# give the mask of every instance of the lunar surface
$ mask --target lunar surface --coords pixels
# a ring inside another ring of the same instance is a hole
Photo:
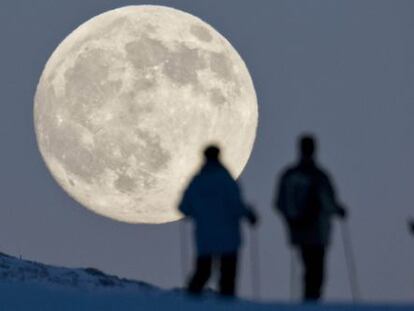
[[[109,11],[87,21],[69,35],[56,49],[45,66],[35,94],[34,118],[37,141],[42,156],[53,177],[70,196],[95,213],[121,221],[132,223],[163,223],[178,220],[181,216],[177,211],[177,204],[188,181],[201,164],[201,153],[206,144],[215,143],[222,147],[222,159],[235,178],[241,173],[250,155],[256,134],[258,116],[256,95],[250,75],[241,57],[226,39],[208,24],[190,14],[170,8],[157,6],[132,6]]]

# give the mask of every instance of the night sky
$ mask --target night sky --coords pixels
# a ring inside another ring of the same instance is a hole
[[[69,267],[92,266],[109,273],[141,280],[166,288],[182,286],[183,282],[180,254],[180,223],[157,225],[134,225],[119,223],[91,213],[71,199],[53,180],[42,160],[36,144],[33,123],[33,99],[37,83],[46,62],[59,43],[80,24],[96,15],[121,6],[136,4],[154,4],[165,5],[191,13],[209,23],[230,41],[244,59],[255,84],[259,106],[259,124],[256,142],[250,159],[240,180],[247,200],[256,206],[262,220],[258,231],[260,256],[261,298],[268,300],[289,300],[290,255],[283,223],[271,208],[276,177],[282,168],[296,160],[296,137],[304,131],[315,133],[319,139],[321,163],[333,176],[341,200],[350,210],[350,224],[362,296],[366,301],[409,301],[414,291],[414,237],[410,237],[406,226],[407,218],[414,215],[413,192],[414,120],[414,2],[409,0],[335,1],[212,0],[150,1],[69,0],[1,0],[0,5],[0,36],[3,40],[0,49],[0,131],[3,143],[0,154],[1,203],[0,208],[0,251],[28,259]],[[338,223],[336,222],[333,243],[328,257],[329,266],[326,296],[328,300],[350,300],[350,293],[343,247]],[[252,298],[251,279],[251,235],[246,226],[240,281],[240,296]]]

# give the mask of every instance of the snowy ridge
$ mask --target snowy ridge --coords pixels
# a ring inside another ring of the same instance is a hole
[[[74,269],[57,267],[20,259],[0,253],[0,311],[40,310],[42,311],[97,310],[101,311],[118,310],[194,311],[269,311],[273,310],[282,311],[367,311],[414,311],[414,305],[374,305],[326,304],[314,305],[262,303],[258,303],[235,299],[231,300],[219,298],[210,293],[198,299],[190,298],[179,290],[163,290],[142,282],[130,280],[108,275],[94,268],[80,268]]]
[[[0,283],[19,283],[43,285],[47,285],[53,287],[76,288],[91,290],[101,288],[126,288],[144,291],[147,290],[160,290],[155,287],[143,282],[135,281],[106,274],[95,268],[79,268],[73,269],[69,268],[57,267],[26,260],[19,259],[12,256],[0,253]]]

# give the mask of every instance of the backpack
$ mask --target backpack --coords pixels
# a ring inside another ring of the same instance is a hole
[[[306,169],[296,168],[288,171],[282,178],[279,193],[278,208],[289,221],[304,223],[307,223],[317,217],[320,211],[320,179],[316,170],[312,169]]]

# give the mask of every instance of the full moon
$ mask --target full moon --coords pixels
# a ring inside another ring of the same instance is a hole
[[[206,145],[213,143],[221,147],[223,161],[235,178],[241,173],[249,158],[255,138],[258,119],[257,100],[252,80],[244,62],[232,45],[212,27],[198,18],[182,11],[162,6],[129,6],[106,12],[87,21],[71,33],[55,50],[46,64],[37,87],[34,108],[34,121],[37,141],[42,157],[55,180],[74,199],[93,212],[120,221],[132,223],[163,223],[177,220],[182,217],[177,210],[177,205],[189,180],[202,163],[201,153]]]

